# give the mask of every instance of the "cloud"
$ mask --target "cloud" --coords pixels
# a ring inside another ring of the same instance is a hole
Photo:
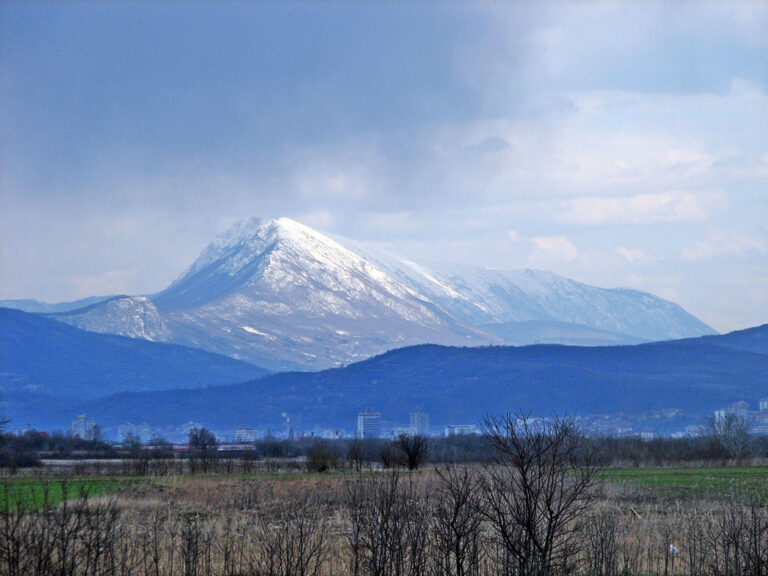
[[[308,197],[317,197],[329,200],[349,201],[366,197],[369,193],[369,188],[366,180],[363,175],[342,171],[335,171],[328,174],[301,174],[297,181],[297,188],[300,195]]]
[[[98,275],[76,275],[69,278],[70,283],[75,287],[75,294],[79,297],[85,297],[97,295],[131,294],[135,293],[136,287],[135,283],[137,275],[137,270],[110,270]]]
[[[146,50],[114,51],[115,46],[144,46],[143,23],[156,19],[141,7],[106,25],[86,9],[46,11],[46,26],[20,3],[9,7],[20,25],[6,30],[8,49],[0,70],[7,102],[0,112],[0,145],[4,156],[0,202],[0,288],[6,296],[73,299],[92,286],[95,290],[130,291],[108,270],[137,269],[132,292],[149,293],[165,287],[214,236],[246,216],[290,216],[332,234],[385,243],[413,258],[516,268],[530,262],[576,277],[616,286],[633,265],[646,264],[648,290],[656,291],[652,275],[679,265],[681,256],[704,263],[685,270],[702,275],[679,291],[684,299],[710,305],[705,290],[706,260],[726,250],[744,257],[720,262],[716,274],[744,277],[744,270],[764,267],[764,241],[706,239],[697,225],[669,225],[706,222],[707,229],[744,230],[765,219],[768,152],[766,68],[768,5],[756,2],[654,3],[586,3],[539,2],[408,5],[370,5],[358,10],[266,9],[257,3],[202,19],[173,10],[176,31]],[[765,316],[766,304],[735,287],[727,292],[733,306],[752,307]],[[84,59],[66,32],[73,21],[91,50]],[[333,30],[333,43],[316,43]],[[80,274],[80,288],[69,279]]]
[[[640,194],[628,197],[580,197],[564,203],[565,208],[557,217],[559,221],[587,225],[618,224],[633,224],[638,225],[662,222],[696,222],[706,220],[714,208],[724,204],[724,195],[717,193],[709,193],[668,192],[658,193]]]
[[[626,260],[629,264],[639,263],[659,261],[663,259],[660,257],[654,256],[641,249],[632,249],[622,246],[615,247],[614,253]]]
[[[321,211],[317,212],[300,214],[295,217],[297,220],[310,227],[321,230],[327,230],[333,228],[335,222],[335,218],[333,214],[327,211]]]
[[[400,212],[371,212],[362,214],[362,221],[368,229],[374,232],[402,233],[410,230],[413,225],[412,218],[412,213],[408,211]]]
[[[498,152],[506,150],[511,147],[510,143],[506,139],[499,136],[490,136],[476,144],[470,145],[465,147],[465,150],[470,153],[481,154]]]
[[[659,274],[647,275],[631,274],[624,278],[624,284],[635,289],[650,292],[661,297],[675,302],[679,302],[681,291],[682,280],[680,276],[673,274]]]
[[[681,250],[681,256],[685,259],[691,261],[706,261],[722,255],[732,255],[743,256],[751,252],[764,256],[768,253],[768,242],[763,238],[742,231],[718,231],[710,234],[707,238]]]
[[[532,261],[539,261],[542,256],[546,258],[553,258],[568,261],[573,261],[578,257],[579,253],[577,247],[565,236],[541,236],[528,238],[534,248],[531,254]]]
[[[535,7],[527,11],[507,9],[507,3],[500,3],[491,10],[497,27],[506,33],[486,51],[482,71],[487,77],[491,71],[494,78],[509,78],[509,84],[522,81],[551,89],[582,85],[594,87],[649,87],[653,92],[690,91],[721,82],[728,74],[761,77],[760,67],[752,68],[750,64],[756,60],[765,63],[765,28],[768,23],[768,8],[762,2],[655,2],[512,3]],[[649,67],[642,62],[654,62]]]

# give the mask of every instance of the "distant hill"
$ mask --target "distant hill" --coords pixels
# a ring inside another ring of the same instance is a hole
[[[100,303],[113,297],[107,296],[102,297],[91,297],[73,301],[58,303],[47,303],[32,299],[20,299],[0,300],[0,308],[9,308],[31,313],[63,313]]]
[[[34,407],[39,414],[52,406],[45,406],[47,400],[54,399],[57,406],[65,404],[65,399],[81,401],[125,391],[154,391],[178,388],[196,388],[245,381],[269,374],[267,370],[230,358],[181,346],[155,343],[144,340],[88,332],[41,316],[10,309],[0,309],[0,390],[8,418],[13,418],[21,412],[28,413]]]
[[[727,334],[716,336],[706,336],[696,339],[690,339],[685,341],[698,341],[726,347],[736,350],[752,352],[760,354],[768,355],[768,331],[765,325],[748,329],[736,331]]]
[[[484,415],[523,408],[541,416],[554,413],[589,414],[648,411],[679,407],[689,416],[701,416],[740,399],[755,404],[760,397],[768,396],[768,349],[755,343],[765,341],[768,325],[751,330],[721,336],[627,346],[595,347],[547,346],[462,348],[424,345],[399,349],[344,368],[312,373],[287,373],[272,375],[252,382],[193,391],[181,390],[123,395],[81,404],[77,408],[106,424],[140,420],[157,425],[194,420],[213,427],[230,427],[246,423],[276,428],[282,425],[282,413],[288,414],[295,428],[342,427],[352,431],[358,410],[369,408],[381,411],[384,419],[391,423],[406,422],[409,412],[419,407],[429,412],[433,424],[476,422]],[[753,351],[735,350],[732,343],[750,340]],[[49,417],[65,420],[70,415],[51,410]]]

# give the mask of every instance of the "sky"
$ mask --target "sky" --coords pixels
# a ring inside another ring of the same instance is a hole
[[[0,3],[0,298],[33,298],[55,303],[94,295],[155,293],[179,276],[213,238],[241,219],[289,217],[322,231],[372,243],[402,256],[425,262],[475,264],[495,268],[543,268],[596,286],[638,288],[675,301],[720,332],[768,323],[768,4],[764,2],[242,2],[4,2]]]

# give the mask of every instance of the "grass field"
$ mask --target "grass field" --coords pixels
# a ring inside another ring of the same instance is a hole
[[[453,504],[448,490],[479,489],[464,503],[463,516],[475,522],[478,575],[499,574],[500,539],[494,536],[500,528],[482,510],[482,505],[510,488],[508,484],[478,486],[477,476],[484,473],[483,465],[470,465],[469,470],[458,468],[443,477],[430,465],[413,474],[385,471],[310,473],[296,471],[217,474],[102,475],[14,477],[0,479],[0,540],[11,554],[0,554],[0,573],[32,574],[37,562],[59,557],[60,551],[76,552],[79,566],[88,566],[96,550],[105,563],[117,561],[135,567],[134,576],[153,574],[207,573],[212,574],[267,573],[274,560],[303,558],[319,576],[343,576],[357,573],[355,567],[372,558],[370,549],[355,545],[349,536],[364,533],[398,566],[406,566],[413,551],[422,568],[434,565],[443,571],[453,552],[440,543],[451,528]],[[756,560],[768,566],[768,548],[751,546],[768,530],[768,509],[749,495],[757,493],[768,499],[768,466],[743,467],[609,468],[598,473],[603,487],[585,492],[578,518],[578,575],[595,574],[593,561],[606,558],[608,548],[616,568],[610,574],[694,576],[724,574],[752,574]],[[61,505],[64,499],[76,499],[84,490],[90,497],[86,507]],[[45,573],[91,574],[86,569]],[[114,565],[105,564],[101,573],[112,573]],[[671,546],[682,553],[670,557]],[[144,561],[155,557],[155,568]],[[44,508],[58,504],[55,513]]]
[[[224,482],[248,478],[258,479],[263,482],[302,482],[340,480],[344,474],[334,472],[322,474],[292,471],[285,473],[264,472],[242,475],[182,475],[147,477],[106,476],[54,478],[8,478],[0,480],[0,513],[12,509],[39,509],[45,505],[54,506],[66,499],[74,500],[84,493],[90,498],[116,493],[130,486],[142,483],[170,486],[195,484],[203,479],[208,483]],[[757,494],[768,499],[768,466],[753,467],[645,468],[608,468],[599,473],[599,479],[609,484],[637,486],[662,496],[696,497],[717,496],[728,494],[745,495]]]
[[[0,479],[0,513],[17,509],[36,510],[46,506],[56,506],[64,500],[75,500],[85,493],[90,499],[116,493],[129,487],[141,484],[151,484],[170,487],[184,485],[194,485],[203,482],[207,484],[225,483],[249,479],[257,479],[263,482],[310,482],[314,480],[340,480],[344,475],[337,471],[324,473],[289,471],[284,473],[274,472],[259,472],[251,474],[208,474],[202,475],[190,474],[151,476],[84,476],[80,477],[62,476],[51,476],[40,478],[18,477]]]
[[[0,512],[18,509],[36,510],[45,506],[56,506],[64,500],[74,500],[85,494],[90,498],[97,497],[116,492],[130,483],[131,479],[106,477],[93,477],[95,478],[40,479],[20,478],[0,480]]]
[[[687,468],[617,468],[607,469],[600,472],[600,479],[609,483],[627,483],[643,487],[664,495],[696,496],[733,494],[757,494],[768,498],[768,466],[756,467],[709,467]]]

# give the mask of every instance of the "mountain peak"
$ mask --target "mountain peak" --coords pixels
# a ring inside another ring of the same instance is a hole
[[[268,225],[273,226],[284,233],[298,232],[311,233],[317,233],[313,229],[296,221],[286,217],[282,217],[268,221]]]
[[[267,221],[256,234],[256,238],[262,238],[270,243],[275,242],[284,242],[296,244],[305,247],[318,244],[318,243],[332,245],[337,249],[353,254],[329,237],[307,226],[289,218],[283,217]]]
[[[238,221],[216,239],[224,239],[230,242],[240,242],[249,240],[255,238],[276,235],[282,238],[290,238],[299,235],[312,235],[321,236],[321,234],[311,228],[292,219],[286,217],[282,217],[266,220],[257,217],[253,217],[246,220]]]
[[[414,317],[426,315],[433,319],[432,313],[421,310],[426,300],[367,260],[327,236],[288,218],[279,218],[264,222],[256,219],[237,223],[209,245],[191,267],[173,285],[153,298],[159,308],[169,310],[215,302],[221,298],[244,297],[250,302],[280,302],[280,308],[285,314],[290,309],[294,311],[309,304],[331,314],[355,315],[356,302],[371,298],[376,301],[376,305],[399,309],[402,299],[409,301],[405,308],[419,308],[418,312],[408,312]],[[294,294],[295,301],[290,301],[289,294]]]
[[[309,227],[285,217],[265,221],[257,216],[246,220],[238,221],[227,230],[215,238],[202,252],[189,269],[178,278],[174,284],[178,283],[220,260],[232,257],[239,253],[246,252],[251,256],[260,254],[268,250],[270,246],[282,241],[295,242],[304,242],[311,238],[326,238]],[[240,261],[244,260],[241,256]]]

